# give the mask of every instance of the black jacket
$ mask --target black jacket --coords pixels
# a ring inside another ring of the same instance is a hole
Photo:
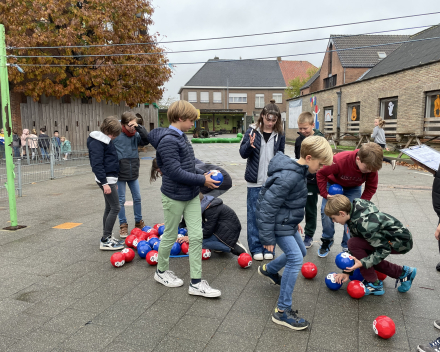
[[[203,163],[202,161],[196,158],[195,160],[196,164],[196,168],[200,169],[201,170],[205,173],[210,171],[211,170],[216,170],[220,172],[223,176],[223,181],[221,185],[216,189],[220,190],[225,191],[229,190],[232,186],[232,179],[230,175],[229,175],[227,171],[217,165]],[[205,194],[209,195],[209,192],[213,191],[212,190],[212,189],[205,186],[201,186],[203,187],[200,187],[200,193]]]
[[[119,164],[116,149],[109,137],[98,131],[90,132],[90,135],[87,140],[87,145],[89,152],[89,157],[92,170],[99,181],[102,185],[107,184],[107,180],[106,177],[118,177],[119,169]]]
[[[432,202],[434,210],[439,218],[440,220],[440,171],[440,167],[439,169],[434,176],[434,180],[432,188]]]
[[[44,134],[39,134],[38,139],[38,143],[39,147],[45,150],[46,151],[48,151],[50,143],[49,144],[49,139],[48,135]]]
[[[298,159],[300,158],[300,153],[302,141],[306,138],[304,135],[299,132],[297,132],[299,136],[298,137],[295,142],[295,158]],[[307,176],[307,183],[317,185],[316,174],[312,174],[308,173]],[[320,130],[316,129],[312,129],[314,130],[314,135],[324,137]]]

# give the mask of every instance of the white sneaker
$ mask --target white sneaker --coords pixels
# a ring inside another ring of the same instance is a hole
[[[263,254],[264,253],[257,253],[253,255],[253,259],[258,261],[262,261],[264,259]]]
[[[272,260],[274,257],[272,253],[265,253],[264,255],[264,259],[267,260]]]
[[[173,271],[167,270],[163,273],[160,273],[156,270],[154,277],[155,280],[165,286],[170,287],[179,287],[183,285],[183,280],[182,280],[176,276],[175,275]]]
[[[393,171],[396,167],[397,161],[395,160],[391,160],[392,169]]]
[[[205,280],[201,280],[203,281],[193,285],[191,282],[190,284],[188,292],[191,295],[196,295],[205,297],[210,298],[212,298],[221,296],[221,291],[213,288],[209,286],[208,282]]]

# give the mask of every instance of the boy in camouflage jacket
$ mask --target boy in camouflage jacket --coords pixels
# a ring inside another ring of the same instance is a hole
[[[405,254],[413,248],[412,234],[403,225],[400,221],[388,214],[380,212],[372,202],[358,198],[351,203],[348,198],[343,195],[337,195],[329,199],[325,207],[325,214],[330,217],[332,221],[343,225],[347,224],[352,236],[348,242],[348,248],[355,262],[353,266],[345,269],[343,273],[336,275],[336,281],[340,283],[347,281],[351,272],[358,268],[364,278],[364,284],[366,288],[366,295],[381,295],[385,293],[382,282],[378,278],[375,270],[396,279],[396,286],[400,280],[399,292],[408,292],[416,275],[416,269],[408,266],[401,266],[388,262],[385,258],[390,254]]]

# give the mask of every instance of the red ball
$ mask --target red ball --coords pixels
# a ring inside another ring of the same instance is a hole
[[[386,279],[387,277],[388,276],[384,274],[380,272],[379,273],[376,269],[376,273],[378,277],[378,279],[382,281]]]
[[[362,298],[365,294],[365,285],[361,282],[357,280],[352,280],[347,286],[347,291],[349,295],[353,298],[358,299]]]
[[[142,231],[139,235],[135,236],[138,238],[139,242],[143,240],[146,240],[148,236],[148,234],[146,232]]]
[[[135,228],[133,229],[132,229],[130,233],[131,235],[135,235],[137,238],[142,232],[143,231],[139,228]]]
[[[202,260],[208,260],[211,256],[211,251],[208,249],[203,249],[202,252]]]
[[[238,264],[243,268],[247,268],[251,266],[252,264],[252,256],[247,253],[243,253],[239,255],[238,260]]]
[[[311,279],[315,277],[317,274],[317,268],[315,264],[311,262],[308,262],[304,263],[301,269],[301,272],[303,276],[307,279]]]
[[[181,245],[181,249],[182,253],[186,255],[187,253],[188,255],[189,249],[189,244],[185,242],[182,242]]]
[[[146,256],[146,260],[148,263],[149,264],[155,266],[153,265],[157,265],[158,261],[158,252],[154,250],[152,250],[148,252]]]
[[[125,256],[124,254],[120,252],[117,252],[112,255],[110,260],[112,265],[117,268],[123,266],[125,263]]]
[[[120,252],[123,253],[125,256],[125,261],[126,263],[130,262],[134,259],[135,255],[135,252],[130,248],[125,248]]]
[[[160,226],[164,225],[164,223],[157,223],[159,224],[155,224],[153,227],[154,230],[155,228],[156,232]]]
[[[132,243],[133,248],[136,248],[137,250],[137,246],[140,241],[137,237],[135,237]]]
[[[136,240],[136,236],[134,235],[130,235],[126,237],[125,242],[125,243],[128,247],[133,248],[133,241]]]
[[[158,238],[159,237],[158,232],[158,230],[153,228],[152,228],[148,230],[147,233],[150,238],[153,236]]]
[[[159,237],[155,235],[152,235],[146,238],[147,243],[150,239],[155,238],[159,239]]]
[[[379,336],[384,339],[388,339],[394,335],[395,333],[395,325],[394,321],[390,318],[386,316],[379,316],[374,320],[373,325],[373,329],[375,333]]]

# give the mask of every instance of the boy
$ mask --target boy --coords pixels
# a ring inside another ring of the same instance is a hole
[[[381,295],[385,293],[382,281],[377,278],[376,270],[396,280],[396,285],[400,281],[398,291],[404,293],[410,289],[417,272],[415,268],[393,264],[384,259],[390,254],[404,254],[410,251],[413,246],[412,235],[402,223],[391,215],[380,212],[372,202],[357,198],[351,202],[345,195],[336,195],[329,199],[325,207],[325,214],[334,221],[342,225],[347,225],[353,237],[348,240],[348,248],[355,262],[353,266],[345,269],[342,274],[337,274],[335,278],[338,283],[347,281],[351,272],[358,268],[364,278],[364,284],[366,288],[366,295]]]
[[[52,138],[52,142],[54,149],[55,154],[55,158],[59,159],[60,157],[60,147],[61,143],[59,135],[59,131],[57,130],[55,130]]]
[[[50,146],[49,139],[48,135],[45,133],[47,128],[43,127],[41,128],[40,129],[40,133],[38,137],[38,145],[40,149],[43,161],[45,159],[49,160],[49,147]]]
[[[304,210],[307,200],[307,190],[306,177],[308,172],[315,173],[324,165],[331,165],[333,157],[331,147],[324,138],[317,136],[311,136],[304,139],[301,147],[300,160],[293,160],[279,151],[270,162],[268,170],[268,178],[261,190],[256,206],[256,212],[260,241],[267,250],[273,251],[276,243],[284,253],[270,263],[259,267],[258,272],[272,282],[281,286],[277,306],[272,316],[272,321],[277,324],[285,326],[295,330],[301,330],[307,328],[310,324],[304,319],[298,317],[296,312],[292,309],[292,295],[295,283],[304,258],[307,253],[298,230],[303,231],[299,225],[304,216]],[[284,270],[282,278],[278,273],[284,266]]]
[[[307,249],[313,245],[313,238],[317,224],[317,207],[319,191],[316,179],[316,174],[309,174],[307,176],[307,188],[308,192],[307,201],[305,208],[305,218],[306,224],[304,230],[305,234],[304,239],[304,244]],[[302,112],[298,118],[298,125],[299,135],[295,142],[295,158],[299,160],[302,141],[307,137],[314,135],[324,137],[324,135],[317,129],[315,129],[314,116],[309,112]]]
[[[334,241],[334,225],[330,218],[326,216],[324,211],[327,200],[331,198],[327,191],[331,184],[340,184],[343,188],[343,193],[351,202],[356,198],[361,198],[367,200],[371,200],[377,189],[378,179],[378,175],[377,171],[381,169],[382,165],[383,153],[382,149],[377,143],[366,143],[359,149],[339,153],[334,156],[333,165],[325,167],[317,173],[317,181],[320,193],[323,198],[321,209],[321,215],[323,232],[322,237],[322,244],[318,251],[318,256],[322,258],[327,256]],[[343,251],[347,251],[347,242],[350,236],[347,226],[344,226],[344,231],[341,245]],[[365,188],[362,194],[362,186],[365,182]]]
[[[207,297],[219,297],[221,292],[210,287],[206,280],[201,280],[202,268],[202,240],[203,236],[201,225],[202,221],[200,207],[199,190],[202,185],[212,188],[217,188],[216,183],[208,174],[203,175],[202,171],[195,168],[195,158],[193,149],[185,133],[194,126],[194,122],[198,117],[198,112],[193,105],[182,99],[173,103],[168,109],[167,116],[170,123],[169,128],[157,128],[152,130],[148,136],[149,141],[156,150],[156,159],[158,167],[162,174],[162,184],[161,188],[165,227],[158,253],[158,263],[154,278],[158,282],[168,287],[178,287],[183,285],[183,281],[169,270],[169,256],[172,247],[177,238],[179,223],[183,214],[188,228],[190,273],[191,280],[188,293],[192,295],[197,295]]]

